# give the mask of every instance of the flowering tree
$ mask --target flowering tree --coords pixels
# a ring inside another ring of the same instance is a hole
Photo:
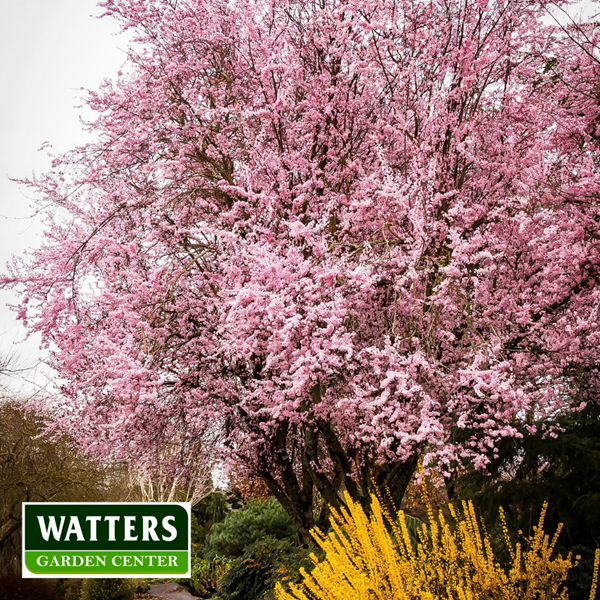
[[[218,435],[220,456],[233,456],[267,484],[306,536],[319,506],[340,506],[342,489],[364,504],[375,487],[400,500],[420,456],[445,472],[465,459],[479,466],[501,437],[515,435],[514,420],[567,408],[583,377],[593,380],[598,362],[599,244],[596,63],[594,30],[577,39],[547,19],[548,7],[531,0],[130,0],[104,0],[103,7],[137,35],[125,73],[89,96],[95,141],[55,160],[52,172],[34,182],[48,221],[43,246],[13,268],[4,284],[22,286],[20,317],[43,335],[63,384],[64,418],[77,429],[81,443],[107,452],[121,447],[143,458],[172,429],[192,440]]]

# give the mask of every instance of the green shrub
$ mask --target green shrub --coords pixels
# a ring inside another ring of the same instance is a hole
[[[134,595],[135,586],[132,580],[128,579],[86,579],[82,585],[81,600],[132,600]]]
[[[197,595],[203,598],[210,597],[217,589],[221,580],[231,565],[227,558],[217,556],[212,561],[208,561],[201,559],[195,561],[192,566],[190,584],[193,592]]]
[[[204,559],[211,561],[216,555],[237,557],[242,555],[245,549],[257,541],[266,538],[281,540],[296,540],[297,533],[288,515],[278,501],[272,498],[266,501],[251,501],[246,508],[229,513],[222,522],[214,524],[205,540]]]
[[[151,586],[148,580],[143,578],[140,578],[132,580],[135,594],[145,594],[149,592]]]

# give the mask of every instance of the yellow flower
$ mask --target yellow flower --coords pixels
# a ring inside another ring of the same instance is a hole
[[[277,600],[533,600],[540,597],[549,600],[568,600],[568,593],[563,584],[572,565],[571,556],[551,558],[560,530],[550,539],[543,531],[547,503],[543,508],[533,534],[522,543],[512,544],[503,511],[501,517],[503,534],[511,559],[510,567],[505,571],[494,556],[491,542],[482,522],[477,518],[472,502],[463,503],[461,511],[450,505],[451,523],[447,522],[442,513],[435,515],[431,503],[427,500],[428,522],[421,527],[416,551],[410,538],[405,515],[401,510],[396,521],[385,511],[377,497],[372,496],[371,513],[368,517],[360,506],[345,493],[346,508],[338,512],[332,509],[332,531],[328,536],[316,529],[312,532],[325,555],[321,562],[313,556],[314,567],[311,573],[304,572],[301,585],[291,585],[287,593],[279,583],[276,589]],[[600,551],[597,551],[590,600],[595,599],[600,559]]]

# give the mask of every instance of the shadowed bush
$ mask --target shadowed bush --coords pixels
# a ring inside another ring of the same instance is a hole
[[[55,588],[50,580],[40,579],[22,579],[19,575],[11,574],[0,575],[0,600],[61,600],[61,596]]]
[[[134,596],[135,586],[132,580],[128,579],[114,579],[86,579],[82,585],[81,600],[132,600]]]
[[[221,581],[218,590],[219,597],[229,600],[275,600],[274,589],[277,582],[286,587],[292,582],[300,582],[300,568],[309,566],[308,551],[300,548],[289,540],[279,540],[267,538],[254,543],[247,548],[242,556],[234,560]]]

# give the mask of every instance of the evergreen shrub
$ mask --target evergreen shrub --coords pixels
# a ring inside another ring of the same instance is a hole
[[[205,540],[204,553],[204,558],[209,561],[216,556],[224,556],[237,557],[243,555],[246,548],[258,541],[267,538],[279,540],[296,540],[297,534],[289,516],[277,500],[272,498],[265,501],[253,500],[243,509],[234,511],[228,514],[222,522],[214,524]]]
[[[501,537],[501,524],[498,517],[500,505],[505,510],[507,523],[511,531],[522,531],[529,535],[546,498],[552,498],[545,519],[548,530],[555,530],[560,523],[564,524],[557,546],[557,552],[582,556],[570,571],[566,582],[571,600],[587,600],[592,580],[595,550],[600,544],[600,427],[600,404],[592,399],[598,396],[594,382],[582,380],[582,390],[587,390],[581,400],[587,399],[587,405],[582,410],[550,417],[538,421],[514,424],[520,437],[502,438],[488,454],[488,462],[485,472],[469,467],[451,482],[450,491],[453,500],[471,499],[477,511],[484,517],[487,530],[493,537]],[[472,431],[463,431],[464,435],[472,435]]]

